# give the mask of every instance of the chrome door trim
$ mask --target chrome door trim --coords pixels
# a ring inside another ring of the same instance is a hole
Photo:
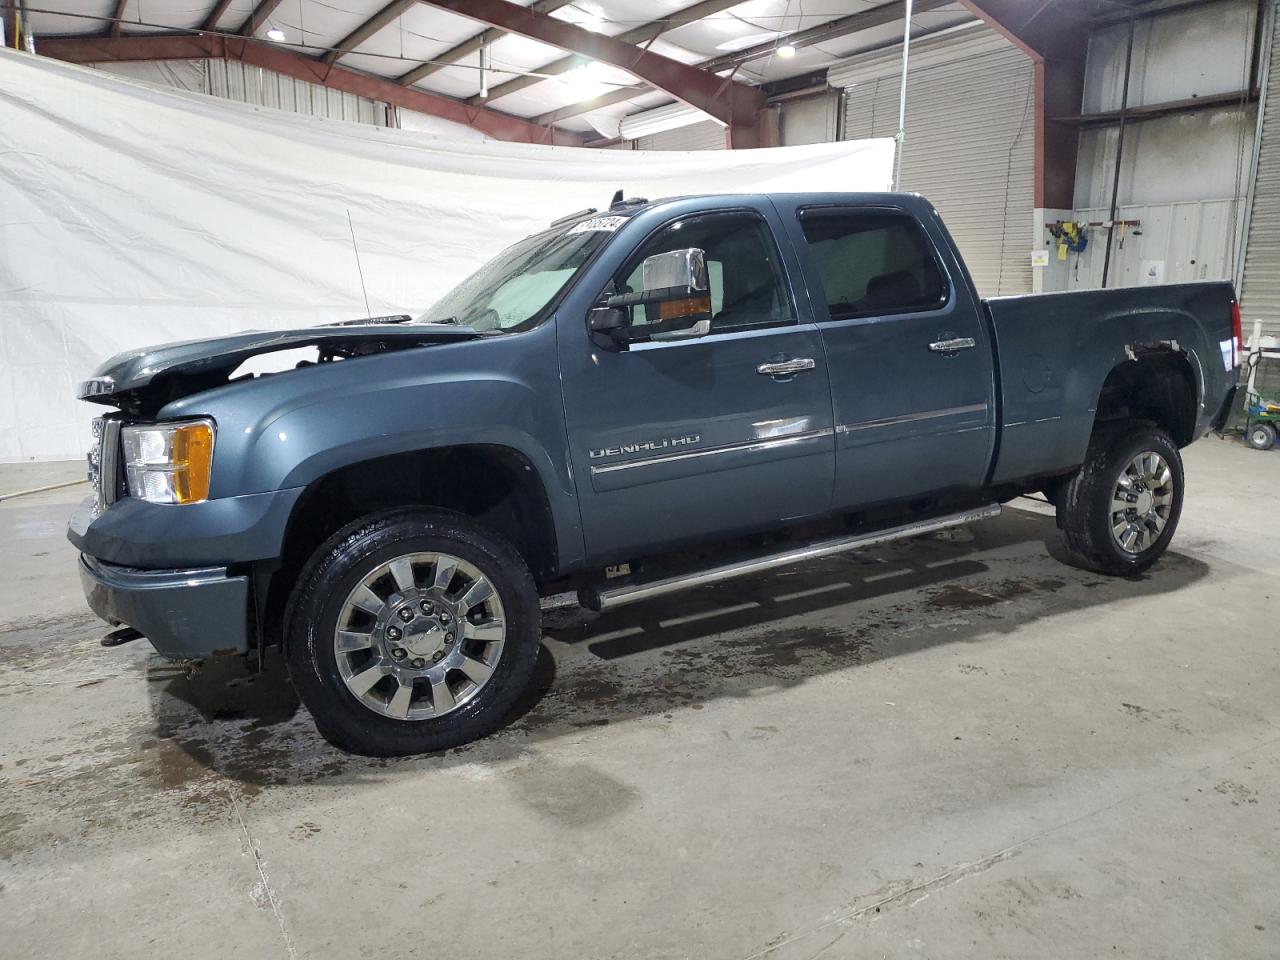
[[[753,452],[787,446],[806,441],[832,436],[834,431],[828,428],[770,439],[745,441],[692,451],[590,467],[592,476],[639,467],[681,461],[735,452]]]
[[[932,342],[929,345],[929,349],[934,352],[945,353],[952,353],[961,350],[974,348],[976,345],[976,339],[971,337],[960,337]]]
[[[837,426],[835,433],[846,434],[868,429],[921,421],[962,414],[985,412],[989,409],[986,403],[968,405],[944,408]]]

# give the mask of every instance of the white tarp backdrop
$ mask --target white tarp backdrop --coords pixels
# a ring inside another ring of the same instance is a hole
[[[875,140],[764,150],[669,154],[456,141],[401,130],[316,119],[113,78],[93,70],[0,50],[0,461],[79,457],[88,444],[88,420],[101,409],[73,400],[74,386],[106,358],[127,348],[251,329],[297,326],[366,316],[347,215],[351,213],[372,314],[418,313],[504,246],[579,208],[607,206],[615,189],[650,198],[700,192],[888,189],[893,141]]]

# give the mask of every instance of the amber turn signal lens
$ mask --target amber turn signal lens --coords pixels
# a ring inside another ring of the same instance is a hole
[[[174,492],[178,503],[200,502],[209,498],[212,454],[214,437],[212,426],[206,423],[195,423],[179,427],[174,433],[172,441],[172,452]]]
[[[671,320],[700,315],[711,315],[711,302],[709,296],[700,296],[660,302],[658,306],[659,320]]]

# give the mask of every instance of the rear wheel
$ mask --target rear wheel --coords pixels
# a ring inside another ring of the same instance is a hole
[[[1183,500],[1183,472],[1179,449],[1167,432],[1148,423],[1133,423],[1098,431],[1092,440],[1084,467],[1068,481],[1058,500],[1058,523],[1068,552],[1079,565],[1110,575],[1133,575],[1148,569],[1166,550],[1176,528]]]
[[[1251,447],[1260,450],[1267,450],[1272,448],[1276,441],[1276,429],[1270,422],[1258,422],[1251,425],[1246,433],[1246,440]]]
[[[405,755],[453,747],[484,735],[500,724],[530,679],[540,640],[540,612],[533,580],[520,554],[500,536],[463,516],[415,509],[366,518],[344,529],[319,548],[298,580],[289,615],[288,663],[293,682],[324,737],[343,750],[375,756]]]

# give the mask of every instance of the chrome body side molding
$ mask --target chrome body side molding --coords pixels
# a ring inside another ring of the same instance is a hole
[[[604,474],[633,468],[706,457],[735,452],[751,452],[776,448],[832,435],[832,429],[820,429],[768,439],[750,440],[708,448],[602,465],[593,465],[590,472],[594,475]]]

